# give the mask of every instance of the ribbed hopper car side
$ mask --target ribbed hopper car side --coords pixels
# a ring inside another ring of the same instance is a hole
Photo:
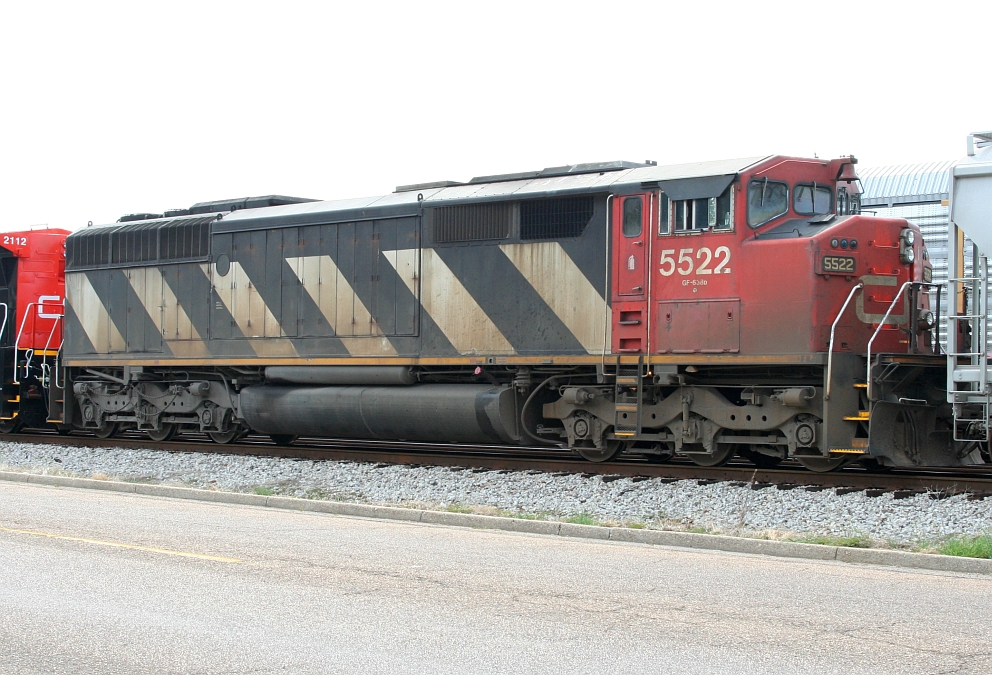
[[[67,421],[105,436],[128,424],[163,439],[182,429],[204,430],[223,443],[250,429],[290,443],[296,435],[525,444],[566,444],[594,462],[627,450],[663,460],[677,453],[705,465],[720,464],[738,453],[766,466],[791,455],[814,470],[828,470],[854,458],[895,465],[980,462],[977,450],[961,458],[945,429],[942,358],[933,353],[933,316],[923,291],[931,269],[918,230],[903,221],[861,216],[853,157],[829,161],[774,156],[671,166],[614,162],[400,188],[386,197],[265,207],[180,214],[88,229],[69,237],[65,356],[75,404],[67,412]],[[869,447],[870,410],[879,401],[920,429],[927,442],[921,453],[917,436],[885,444],[880,456]]]

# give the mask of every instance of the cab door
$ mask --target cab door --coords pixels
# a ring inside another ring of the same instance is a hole
[[[645,354],[647,349],[648,319],[647,269],[650,258],[650,218],[652,203],[651,194],[646,193],[615,197],[613,202],[612,225],[612,251],[613,285],[612,300],[612,352],[618,354]]]

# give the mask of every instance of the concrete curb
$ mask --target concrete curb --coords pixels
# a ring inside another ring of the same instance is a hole
[[[0,471],[0,480],[63,487],[80,488],[231,504],[257,506],[356,517],[372,518],[580,538],[793,558],[844,562],[963,573],[992,574],[992,560],[875,549],[865,549],[753,539],[719,535],[627,528],[614,528],[556,522],[404,508],[226,492],[146,484]]]

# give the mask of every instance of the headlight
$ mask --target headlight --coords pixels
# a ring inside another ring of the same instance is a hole
[[[916,234],[914,230],[907,228],[900,233],[900,258],[902,262],[907,264],[912,263],[915,259],[915,253],[914,246],[916,238]]]
[[[931,329],[935,323],[935,317],[933,312],[925,309],[921,309],[918,314],[918,329],[922,331]]]

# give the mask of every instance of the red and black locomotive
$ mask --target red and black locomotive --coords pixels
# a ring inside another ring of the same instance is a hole
[[[479,443],[567,445],[589,460],[602,461],[627,451],[660,461],[680,454],[701,465],[719,465],[738,454],[766,467],[791,457],[814,470],[829,470],[854,459],[881,466],[957,465],[986,462],[984,446],[954,441],[945,391],[946,364],[937,347],[935,311],[928,305],[932,271],[919,230],[905,221],[861,215],[855,159],[818,160],[776,156],[670,166],[620,162],[557,167],[534,172],[407,186],[381,197],[330,202],[271,197],[205,204],[161,214],[144,214],[67,236],[63,341],[58,378],[40,376],[53,421],[106,436],[131,427],[163,440],[185,428],[227,443],[252,430],[287,444],[299,435]]]

